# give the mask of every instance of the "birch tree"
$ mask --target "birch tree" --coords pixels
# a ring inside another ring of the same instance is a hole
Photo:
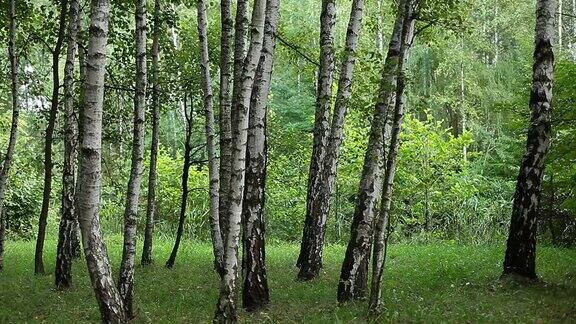
[[[75,235],[75,231],[77,220],[74,208],[75,184],[75,174],[77,155],[77,116],[74,104],[74,61],[76,60],[77,44],[77,37],[79,26],[79,5],[78,0],[71,0],[69,11],[68,34],[67,53],[64,74],[64,157],[62,181],[62,198],[61,215],[57,251],[55,274],[55,285],[59,288],[67,288],[71,286],[72,282],[71,272],[73,257],[73,235]]]
[[[364,6],[364,0],[353,0],[347,32],[345,49],[341,65],[339,82],[334,111],[332,117],[324,159],[320,162],[322,166],[319,172],[319,184],[315,201],[310,204],[312,208],[310,213],[311,219],[310,227],[317,229],[308,231],[314,236],[309,238],[308,255],[302,260],[298,277],[302,280],[308,280],[317,276],[322,265],[322,255],[326,223],[330,208],[331,197],[336,179],[336,172],[340,148],[343,138],[344,123],[348,104],[351,94],[353,71],[356,60],[356,51],[358,44]]]
[[[99,306],[102,322],[126,322],[123,303],[112,277],[106,246],[103,240],[99,218],[99,213],[101,189],[101,172],[102,116],[104,88],[104,81],[108,35],[108,25],[110,8],[108,0],[91,0],[90,35],[87,57],[84,103],[85,109],[82,124],[84,129],[80,153],[81,161],[79,176],[80,185],[78,195],[78,218],[82,236],[83,246],[91,281]]]
[[[396,87],[396,96],[390,142],[390,147],[387,153],[386,168],[384,173],[382,199],[380,212],[374,221],[374,246],[371,289],[369,307],[372,312],[378,312],[381,305],[381,283],[384,267],[385,257],[389,227],[389,216],[398,150],[400,145],[400,136],[404,112],[405,69],[405,61],[413,40],[416,7],[419,0],[405,0],[403,9],[404,13],[403,17],[401,43],[398,59]]]
[[[338,302],[345,302],[353,299],[365,297],[367,292],[368,268],[372,239],[372,225],[376,212],[377,202],[381,194],[382,184],[382,175],[385,163],[385,146],[390,134],[390,115],[394,108],[396,95],[396,75],[399,59],[403,18],[403,1],[400,1],[396,19],[389,44],[388,51],[384,64],[382,78],[379,86],[378,97],[374,110],[367,150],[365,154],[363,168],[355,206],[354,214],[351,226],[350,238],[342,266],[338,288]]]
[[[335,54],[334,45],[336,10],[335,0],[323,0],[322,5],[320,33],[320,67],[318,79],[315,120],[313,131],[313,146],[309,172],[308,183],[306,214],[299,257],[296,264],[300,269],[298,280],[311,280],[316,276],[321,266],[321,244],[317,243],[324,229],[318,226],[319,218],[312,214],[315,209],[315,203],[317,203],[321,184],[320,178],[329,138],[330,126],[329,119],[330,115]]]
[[[159,51],[160,17],[160,0],[155,0],[153,19],[152,62],[152,88],[151,121],[152,127],[150,156],[148,186],[148,192],[147,201],[146,220],[144,241],[141,262],[142,266],[152,263],[152,253],[154,226],[156,209],[157,162],[158,148],[160,104],[160,87],[158,75],[159,71]]]
[[[255,76],[262,49],[266,2],[265,0],[255,0],[252,15],[250,46],[245,59],[241,78],[242,82],[234,106],[237,112],[237,119],[233,124],[233,142],[232,171],[230,185],[230,192],[228,228],[229,232],[226,238],[224,258],[224,274],[221,279],[220,292],[214,319],[217,322],[236,322],[237,317],[236,304],[236,287],[238,271],[238,250],[241,227],[241,218],[244,188],[246,160],[246,148],[248,131],[248,121],[250,106],[250,100]]]
[[[545,164],[545,158],[550,146],[551,134],[552,95],[554,72],[554,54],[553,50],[555,10],[555,0],[538,0],[536,10],[535,45],[531,96],[529,104],[531,112],[531,122],[528,128],[526,150],[521,162],[519,174],[517,178],[516,190],[513,202],[513,209],[504,262],[504,275],[514,275],[530,279],[537,279],[536,266],[536,251],[537,217],[539,212],[541,188]]]
[[[264,220],[265,186],[267,163],[267,107],[274,56],[279,15],[280,0],[268,0],[266,6],[266,14],[262,52],[256,73],[250,101],[249,123],[246,161],[246,173],[242,219],[244,219],[244,272],[244,280],[242,293],[243,307],[251,312],[269,304],[269,293],[266,270],[265,257],[265,235]]]
[[[4,208],[4,201],[6,190],[7,182],[13,159],[18,132],[18,126],[20,107],[19,108],[18,95],[19,82],[18,75],[18,58],[16,41],[17,25],[17,19],[15,5],[15,0],[10,0],[8,6],[9,22],[9,31],[8,56],[10,63],[12,118],[11,123],[10,136],[7,150],[0,168],[0,271],[2,271],[4,266],[4,259],[6,223]]]
[[[124,237],[122,259],[118,284],[118,290],[123,300],[127,318],[134,317],[133,297],[134,293],[134,271],[136,243],[136,236],[138,212],[138,207],[143,169],[145,127],[145,108],[146,102],[147,68],[146,48],[147,38],[147,15],[146,10],[147,0],[136,0],[135,20],[136,62],[134,109],[133,124],[133,138],[130,180],[129,178],[124,218]]]
[[[222,236],[220,231],[219,210],[219,175],[218,162],[216,150],[215,125],[213,105],[213,91],[212,91],[207,31],[207,22],[206,5],[204,0],[197,1],[198,26],[198,30],[200,49],[200,60],[204,110],[205,120],[205,133],[207,142],[206,146],[207,152],[209,173],[210,221],[214,255],[215,259],[215,267],[220,274],[223,267],[223,247]]]
[[[59,107],[60,73],[59,62],[66,30],[66,18],[68,10],[68,0],[60,0],[60,9],[58,29],[55,47],[51,50],[52,58],[52,84],[51,107],[49,112],[48,123],[45,134],[44,157],[44,170],[43,197],[41,210],[39,220],[38,230],[35,253],[35,263],[34,274],[44,274],[43,251],[46,232],[46,228],[49,209],[52,184],[52,171],[53,167],[52,154],[53,136],[56,124],[56,118]]]

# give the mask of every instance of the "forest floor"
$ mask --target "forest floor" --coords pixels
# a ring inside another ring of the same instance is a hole
[[[542,247],[538,250],[538,268],[543,281],[525,286],[499,279],[503,247],[446,245],[395,245],[390,248],[383,294],[385,309],[379,318],[367,318],[365,302],[338,306],[335,300],[336,289],[344,246],[332,245],[324,249],[325,266],[319,279],[310,283],[295,282],[296,270],[294,266],[298,248],[295,244],[271,245],[267,250],[268,276],[271,294],[270,309],[253,314],[239,312],[241,322],[265,322],[274,323],[297,322],[315,323],[408,322],[430,323],[445,322],[472,323],[479,322],[502,323],[506,322],[523,323],[576,322],[576,250]],[[156,239],[154,253],[156,264],[145,268],[138,266],[136,293],[138,312],[135,322],[166,322],[207,323],[211,321],[218,291],[218,279],[212,268],[212,252],[209,244],[184,241],[173,270],[163,268],[173,242],[165,239]],[[74,265],[74,288],[65,292],[53,290],[53,273],[45,276],[33,276],[34,242],[11,242],[7,243],[4,273],[0,273],[0,322],[99,322],[99,314],[83,259]],[[115,266],[119,264],[122,240],[118,235],[107,239],[110,256]],[[45,266],[51,273],[54,268],[55,241],[48,239],[45,250]]]

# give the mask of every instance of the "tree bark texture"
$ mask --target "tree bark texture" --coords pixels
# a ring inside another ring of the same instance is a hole
[[[66,17],[68,10],[68,0],[60,0],[60,11],[58,32],[55,46],[52,52],[52,70],[53,86],[51,100],[51,107],[49,113],[48,123],[45,135],[44,158],[44,170],[43,197],[38,230],[35,253],[35,274],[45,274],[43,260],[43,250],[46,231],[47,220],[49,209],[52,184],[52,170],[53,166],[52,157],[52,148],[53,136],[59,104],[59,92],[60,84],[59,61],[66,30]]]
[[[234,22],[232,17],[231,0],[221,0],[221,33],[220,72],[220,90],[219,94],[220,108],[219,119],[220,135],[220,139],[219,143],[220,147],[219,194],[219,214],[220,230],[222,237],[222,242],[225,242],[226,224],[227,217],[225,215],[228,205],[228,199],[231,169],[232,146],[232,122],[231,118],[233,95],[233,91],[234,71],[235,65],[233,60]],[[242,10],[241,3],[237,10]]]
[[[124,237],[122,258],[118,286],[118,290],[123,300],[127,318],[134,318],[133,300],[134,292],[134,272],[136,249],[136,238],[139,198],[143,169],[144,149],[147,72],[146,46],[147,40],[147,0],[136,0],[135,21],[136,65],[134,107],[132,157],[131,162],[131,171],[128,185],[126,203],[124,215]]]
[[[234,43],[233,70],[233,78],[232,101],[230,117],[230,143],[221,154],[222,173],[220,174],[221,188],[222,195],[220,197],[221,200],[219,205],[225,208],[220,210],[220,225],[223,242],[227,242],[229,212],[232,188],[231,182],[233,163],[234,128],[238,122],[237,119],[238,112],[236,108],[236,104],[243,83],[242,76],[247,47],[247,39],[250,22],[248,16],[248,9],[249,1],[245,0],[238,0],[235,20]],[[229,140],[225,136],[224,140]]]
[[[370,257],[372,238],[372,225],[376,212],[376,206],[381,194],[382,186],[382,175],[385,163],[385,147],[390,135],[390,116],[395,106],[397,71],[399,59],[403,18],[403,10],[399,10],[396,19],[390,41],[387,55],[383,68],[383,73],[379,88],[378,98],[374,110],[367,150],[365,155],[362,174],[358,191],[351,229],[350,237],[341,270],[340,279],[338,286],[338,302],[344,302],[354,299],[367,297],[368,266]]]
[[[254,311],[263,307],[269,303],[269,293],[266,270],[265,257],[265,226],[264,222],[265,188],[267,161],[267,133],[266,126],[267,106],[271,80],[275,48],[276,32],[278,25],[280,0],[267,0],[266,14],[262,52],[258,66],[251,96],[249,117],[245,183],[242,216],[244,220],[244,280],[242,293],[243,307],[249,311]]]
[[[303,280],[308,280],[317,276],[320,269],[327,220],[331,204],[331,199],[336,179],[336,174],[340,148],[343,138],[344,122],[351,93],[353,71],[356,59],[356,50],[358,45],[360,28],[362,23],[364,0],[354,0],[352,6],[347,32],[346,43],[342,62],[334,111],[332,118],[327,145],[319,176],[316,200],[309,205],[313,207],[310,212],[311,226],[317,228],[317,231],[310,231],[315,237],[310,237],[307,261],[302,263],[299,278]]]
[[[224,261],[224,274],[221,280],[220,289],[220,294],[214,319],[217,322],[237,322],[236,297],[236,288],[238,272],[238,249],[241,230],[241,218],[244,188],[246,161],[246,151],[250,102],[254,80],[262,49],[265,14],[266,0],[256,0],[253,7],[251,29],[251,37],[248,52],[244,62],[241,85],[235,105],[237,113],[237,122],[233,124],[233,142],[232,171],[230,185],[230,194],[228,227],[229,231],[226,239]]]
[[[528,129],[526,151],[521,162],[513,204],[513,209],[504,263],[504,275],[510,274],[531,279],[537,279],[535,259],[536,253],[537,216],[539,212],[541,189],[545,163],[545,158],[550,146],[551,131],[552,94],[554,71],[554,56],[553,49],[554,29],[555,1],[551,0],[537,0],[534,59],[532,86],[530,101],[531,123]]]
[[[200,60],[205,122],[205,133],[207,142],[206,146],[207,152],[209,172],[210,220],[214,259],[214,264],[218,273],[222,274],[224,249],[220,228],[219,213],[219,174],[218,161],[216,149],[216,143],[215,120],[214,116],[212,82],[211,78],[208,43],[206,4],[204,0],[198,0],[197,4],[198,22],[198,29],[200,49]]]
[[[398,150],[400,145],[400,136],[402,123],[404,116],[404,101],[405,79],[404,64],[413,39],[416,6],[419,0],[405,0],[403,9],[404,13],[403,19],[401,44],[397,70],[396,100],[394,110],[394,116],[390,142],[390,147],[387,153],[386,169],[384,174],[382,199],[380,212],[374,221],[374,246],[371,289],[369,307],[372,312],[378,312],[381,306],[381,284],[384,266],[387,244],[387,233],[392,194]]]
[[[4,259],[6,224],[5,214],[3,209],[6,187],[9,174],[13,159],[17,138],[19,115],[20,109],[18,99],[18,90],[19,86],[18,71],[18,60],[16,43],[17,19],[15,5],[15,0],[10,0],[9,5],[9,15],[10,23],[9,32],[8,55],[10,63],[12,117],[10,135],[8,147],[0,169],[0,271],[2,271],[4,266]]]
[[[113,280],[106,247],[103,238],[99,218],[99,213],[101,190],[101,172],[102,115],[103,107],[104,83],[109,14],[110,9],[108,0],[91,0],[91,10],[90,39],[87,56],[85,90],[85,106],[84,119],[82,123],[84,129],[81,147],[81,163],[79,175],[80,185],[78,195],[78,218],[82,234],[83,247],[91,280],[99,305],[102,321],[108,323],[121,323],[126,322],[126,318],[122,300]]]
[[[62,188],[61,217],[60,221],[55,272],[55,285],[59,288],[67,288],[71,286],[72,282],[72,275],[71,271],[72,267],[75,229],[77,221],[76,214],[74,209],[75,183],[75,174],[77,155],[77,127],[78,127],[76,110],[74,104],[74,61],[76,60],[77,42],[77,36],[79,24],[79,5],[78,0],[71,0],[69,11],[68,36],[67,51],[64,75],[64,157],[62,181]]]
[[[177,230],[175,243],[171,253],[165,265],[169,269],[173,268],[183,233],[186,214],[188,194],[189,194],[188,185],[189,172],[191,161],[191,153],[192,149],[191,144],[193,125],[194,108],[192,103],[189,113],[188,111],[187,102],[187,98],[185,95],[184,102],[184,108],[186,123],[186,134],[184,144],[184,159],[182,177],[181,185],[182,187],[181,204],[180,208],[179,221]]]
[[[335,54],[334,44],[336,13],[336,5],[334,0],[322,0],[320,35],[320,67],[317,94],[315,120],[313,131],[313,146],[309,172],[306,213],[299,257],[296,264],[300,269],[298,280],[311,280],[317,276],[322,265],[321,239],[324,229],[318,226],[318,221],[312,213],[318,200],[321,183],[320,178],[323,168],[323,161],[325,157],[329,139],[330,127],[330,116]]]
[[[152,127],[150,156],[148,186],[148,193],[147,200],[146,221],[143,248],[141,260],[141,265],[147,265],[152,263],[152,258],[153,238],[156,207],[157,164],[159,128],[160,92],[160,86],[158,77],[159,69],[159,45],[160,23],[160,0],[155,0],[153,20],[152,60],[152,90],[151,121]]]

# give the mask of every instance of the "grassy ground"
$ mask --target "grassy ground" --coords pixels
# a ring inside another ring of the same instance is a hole
[[[422,246],[406,245],[391,246],[385,281],[385,310],[379,318],[367,318],[365,302],[338,307],[335,301],[336,286],[344,248],[340,246],[328,246],[325,251],[325,268],[320,278],[313,283],[298,283],[294,281],[296,270],[293,265],[297,255],[297,245],[275,245],[267,249],[271,304],[270,309],[254,314],[240,313],[241,322],[301,322],[314,323],[365,322],[488,322],[509,323],[576,322],[576,251],[543,247],[539,249],[538,266],[543,282],[526,286],[499,280],[503,252],[500,247],[460,246],[446,244]],[[211,250],[209,245],[184,241],[174,270],[166,270],[163,265],[171,247],[171,242],[158,240],[155,249],[156,264],[147,268],[138,267],[136,294],[139,314],[134,322],[210,322],[217,295],[217,277],[211,269]],[[34,277],[33,272],[33,242],[8,242],[4,272],[0,274],[0,322],[98,322],[99,316],[97,306],[88,279],[84,261],[75,264],[74,274],[75,286],[71,291],[63,292],[53,290],[53,275]],[[119,264],[121,245],[120,237],[112,237],[107,241],[114,266]],[[46,269],[53,269],[55,242],[49,239],[45,252]]]

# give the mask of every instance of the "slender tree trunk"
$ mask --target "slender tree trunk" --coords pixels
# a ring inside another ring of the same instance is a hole
[[[126,318],[122,300],[113,280],[106,247],[103,240],[99,218],[99,205],[101,193],[101,153],[102,131],[102,118],[106,56],[106,51],[108,36],[109,4],[108,0],[91,0],[91,7],[90,43],[88,48],[85,90],[85,106],[84,119],[82,123],[84,130],[80,153],[82,162],[80,167],[79,178],[80,183],[78,195],[78,218],[82,234],[83,247],[91,280],[99,306],[103,323],[119,323],[126,322]]]
[[[64,75],[64,148],[64,158],[62,182],[62,201],[55,273],[55,285],[59,288],[67,288],[71,286],[72,282],[71,272],[73,257],[73,238],[75,231],[77,220],[74,209],[75,183],[75,165],[77,158],[77,116],[74,105],[74,62],[76,58],[77,42],[77,35],[79,23],[79,5],[78,0],[71,0],[70,4],[69,15],[67,54]]]
[[[266,0],[256,0],[253,7],[251,30],[251,37],[249,49],[245,61],[241,78],[242,82],[235,105],[237,113],[237,122],[233,124],[233,140],[232,171],[230,185],[231,190],[229,204],[228,234],[226,238],[224,261],[224,275],[221,281],[220,294],[214,319],[217,322],[237,322],[236,299],[236,287],[238,272],[238,250],[241,227],[241,220],[246,162],[246,150],[248,130],[248,121],[251,95],[255,76],[263,45],[263,33],[265,16]]]
[[[573,61],[576,61],[576,19],[573,18],[572,27],[573,32],[572,35],[572,50],[571,52]],[[575,18],[576,16],[576,0],[572,0],[572,14]]]
[[[516,186],[511,222],[504,262],[504,275],[514,275],[530,279],[537,279],[535,260],[536,250],[537,217],[540,205],[541,187],[546,155],[550,146],[551,132],[552,94],[554,70],[554,56],[553,49],[555,5],[553,0],[537,0],[534,60],[531,98],[530,96],[531,123],[528,129],[526,151],[522,160]]]
[[[558,31],[557,38],[557,42],[559,49],[562,49],[563,43],[563,0],[558,0],[558,16],[557,14],[558,20],[557,25]]]
[[[152,50],[152,95],[151,118],[152,130],[151,139],[150,160],[148,184],[148,191],[146,217],[146,223],[144,241],[141,262],[142,265],[147,265],[152,263],[152,247],[156,206],[157,165],[158,145],[159,118],[160,100],[160,86],[158,78],[159,68],[159,45],[160,23],[160,0],[155,0],[153,23],[154,23],[153,31]]]
[[[376,39],[377,47],[380,54],[381,55],[385,54],[384,53],[384,38],[383,23],[382,14],[383,4],[383,0],[377,0],[377,22]]]
[[[396,163],[397,155],[400,144],[400,136],[402,123],[404,115],[404,100],[405,78],[404,64],[412,41],[415,21],[414,14],[418,0],[406,0],[403,9],[404,12],[401,43],[397,69],[396,100],[394,110],[394,118],[390,142],[390,148],[387,154],[386,168],[384,176],[382,199],[380,212],[374,223],[374,247],[371,289],[369,307],[372,312],[378,312],[381,305],[381,283],[384,267],[385,257],[387,249],[387,239],[386,230],[388,227],[393,185],[396,167]]]
[[[198,22],[198,29],[200,49],[200,56],[201,74],[203,93],[203,100],[205,120],[205,133],[207,142],[206,146],[207,152],[209,172],[210,215],[211,230],[213,247],[215,269],[222,275],[223,263],[223,247],[222,236],[220,231],[219,212],[219,177],[218,160],[216,150],[215,128],[214,130],[215,121],[214,117],[212,84],[210,69],[207,29],[207,25],[206,4],[204,0],[198,0],[197,4]]]
[[[319,176],[316,200],[311,204],[312,208],[310,212],[311,228],[317,228],[317,231],[309,230],[314,236],[309,239],[308,255],[302,261],[298,278],[302,280],[310,280],[317,276],[320,269],[327,219],[330,209],[333,190],[336,179],[336,174],[340,148],[343,138],[344,122],[351,93],[353,71],[356,59],[356,49],[358,45],[359,35],[364,7],[364,0],[353,0],[346,40],[345,54],[342,61],[336,101],[326,149]]]
[[[191,139],[193,127],[194,109],[192,102],[190,111],[188,113],[187,102],[187,98],[185,95],[184,102],[184,109],[186,121],[186,133],[184,145],[184,158],[182,178],[181,184],[182,188],[181,204],[180,208],[179,221],[177,230],[175,243],[169,258],[167,261],[165,266],[170,269],[173,268],[183,233],[186,214],[187,203],[189,191],[188,188],[188,181],[192,147],[191,146]]]
[[[133,305],[134,287],[134,273],[138,211],[141,182],[143,170],[145,125],[146,88],[147,84],[147,62],[146,54],[147,32],[147,0],[137,0],[135,14],[136,64],[134,109],[132,159],[131,172],[127,192],[126,204],[124,216],[124,238],[122,258],[118,287],[119,292],[123,300],[127,318],[133,318],[135,314]]]
[[[246,161],[246,173],[242,217],[244,221],[244,263],[245,267],[243,288],[242,292],[243,306],[247,311],[254,311],[263,307],[269,303],[269,293],[265,261],[265,226],[264,222],[265,188],[267,161],[267,137],[266,122],[268,98],[274,58],[276,35],[279,16],[280,0],[267,0],[266,15],[262,52],[258,66],[252,91],[250,104],[249,123]]]
[[[391,37],[378,94],[378,99],[374,109],[374,114],[371,127],[367,150],[365,155],[363,169],[357,197],[353,220],[351,226],[351,233],[341,271],[337,297],[339,302],[346,302],[354,299],[366,297],[367,292],[368,268],[370,256],[372,237],[372,225],[376,210],[377,202],[381,194],[382,182],[382,175],[385,163],[385,146],[390,134],[390,117],[395,105],[397,72],[400,50],[403,19],[403,6],[401,1]]]
[[[228,204],[229,187],[231,170],[232,144],[232,127],[231,112],[233,96],[233,85],[235,65],[233,59],[234,21],[232,17],[231,0],[221,0],[221,23],[222,33],[221,37],[220,68],[220,90],[219,94],[220,106],[219,122],[220,130],[220,143],[219,198],[219,215],[220,229],[223,241],[225,240],[226,224],[226,217],[225,215]],[[247,6],[245,1],[238,6],[238,10],[242,11],[242,5]]]
[[[55,47],[52,51],[52,71],[53,85],[51,101],[51,106],[49,114],[48,124],[45,135],[44,160],[44,177],[43,198],[41,211],[39,219],[39,224],[35,254],[35,274],[44,274],[43,253],[44,242],[46,233],[46,228],[50,202],[50,198],[52,183],[52,170],[53,166],[52,159],[52,144],[57,114],[59,107],[59,89],[60,85],[59,66],[59,61],[66,30],[66,19],[68,4],[68,0],[60,0],[61,7],[60,12],[59,25],[56,43]]]
[[[322,245],[321,238],[325,229],[320,226],[319,221],[312,213],[318,202],[320,188],[322,184],[319,179],[323,169],[323,164],[329,139],[330,127],[329,120],[330,116],[333,78],[335,54],[334,43],[336,12],[336,5],[334,0],[322,0],[322,6],[320,36],[320,66],[315,118],[313,133],[313,146],[309,172],[307,198],[307,206],[300,252],[297,262],[300,271],[298,275],[298,280],[310,280],[316,277],[322,265]]]
[[[238,112],[234,103],[238,101],[238,97],[242,86],[242,76],[247,47],[247,38],[249,25],[248,12],[249,1],[245,0],[238,0],[236,9],[234,43],[233,72],[233,83],[232,96],[233,104],[231,105],[230,122],[230,128],[231,132],[229,137],[225,134],[223,140],[230,141],[229,146],[225,146],[223,151],[221,151],[221,165],[222,165],[220,177],[220,189],[221,193],[219,205],[223,207],[220,211],[220,225],[223,242],[227,242],[229,212],[229,206],[233,203],[230,201],[233,188],[231,182],[233,164],[233,152],[234,134],[233,130],[238,122],[237,119]]]
[[[12,111],[12,118],[10,136],[7,150],[0,169],[0,271],[3,271],[4,261],[4,249],[6,226],[6,222],[4,210],[4,201],[7,182],[13,159],[17,137],[19,113],[18,92],[18,60],[16,42],[16,29],[17,19],[15,5],[15,0],[10,0],[9,5],[9,15],[10,23],[9,34],[8,53],[10,64],[11,74],[10,72],[11,79]]]

